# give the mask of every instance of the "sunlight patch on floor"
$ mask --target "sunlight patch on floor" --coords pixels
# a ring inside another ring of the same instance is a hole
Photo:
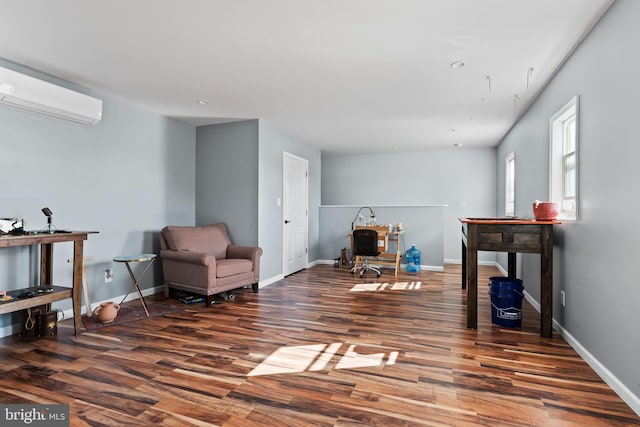
[[[275,351],[249,373],[248,376],[272,375],[276,374],[297,373],[307,371],[318,371],[331,368],[331,362],[335,357],[339,357],[333,368],[337,369],[351,369],[391,365],[395,364],[398,356],[398,351],[392,351],[387,354],[383,352],[369,354],[356,352],[356,344],[349,345],[343,356],[335,356],[344,343],[333,343],[331,344],[319,344],[288,347],[281,347]]]
[[[420,281],[416,282],[397,282],[392,284],[388,283],[368,283],[356,284],[352,289],[351,287],[350,292],[377,292],[387,290],[416,290],[421,288],[421,282]]]

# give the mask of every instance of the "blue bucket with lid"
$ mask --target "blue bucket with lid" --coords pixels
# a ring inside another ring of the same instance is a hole
[[[517,278],[505,277],[493,277],[489,278],[489,293],[491,300],[492,323],[506,327],[521,327],[523,290],[524,290],[523,281]]]

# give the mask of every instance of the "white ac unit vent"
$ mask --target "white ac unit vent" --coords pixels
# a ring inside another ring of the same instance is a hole
[[[102,100],[94,98],[78,92],[4,68],[0,66],[0,103],[77,123],[88,125],[95,125],[100,122],[102,115]]]

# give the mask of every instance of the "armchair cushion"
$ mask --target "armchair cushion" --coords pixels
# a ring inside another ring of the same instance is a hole
[[[226,258],[227,246],[231,243],[223,223],[197,227],[181,226],[166,226],[164,234],[169,249],[179,251],[187,251],[211,254],[217,259]]]
[[[223,259],[217,261],[216,277],[219,278],[227,277],[243,273],[251,272],[253,268],[253,264],[251,260],[243,259]]]

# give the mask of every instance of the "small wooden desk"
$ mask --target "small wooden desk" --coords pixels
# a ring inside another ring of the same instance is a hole
[[[54,288],[53,292],[38,294],[38,286],[15,290],[10,293],[16,295],[23,291],[33,291],[35,296],[30,298],[15,299],[0,303],[0,314],[9,313],[20,310],[48,304],[63,299],[72,298],[75,336],[81,332],[81,307],[83,244],[89,233],[98,233],[94,231],[72,231],[70,232],[42,233],[19,235],[6,235],[0,236],[0,248],[6,247],[40,245],[40,287]],[[74,247],[72,288],[53,286],[53,244],[61,242],[74,242]]]
[[[508,276],[516,278],[516,253],[539,253],[541,270],[540,286],[541,302],[541,337],[552,338],[553,252],[553,225],[561,223],[557,221],[536,221],[532,219],[511,218],[459,218],[462,224],[462,288],[467,290],[467,328],[477,328],[477,250],[490,251],[508,252]]]
[[[385,226],[356,226],[355,229],[375,229],[378,233],[378,246],[380,250],[378,257],[374,262],[375,265],[390,266],[394,267],[395,276],[397,277],[400,270],[400,262],[401,258],[400,245],[400,235],[404,233],[404,230],[396,231],[389,231],[389,227]],[[387,253],[389,244],[389,240],[396,241],[396,253]],[[356,271],[360,264],[364,264],[360,257],[356,257],[354,267]],[[353,242],[351,239],[351,247],[353,247]]]

